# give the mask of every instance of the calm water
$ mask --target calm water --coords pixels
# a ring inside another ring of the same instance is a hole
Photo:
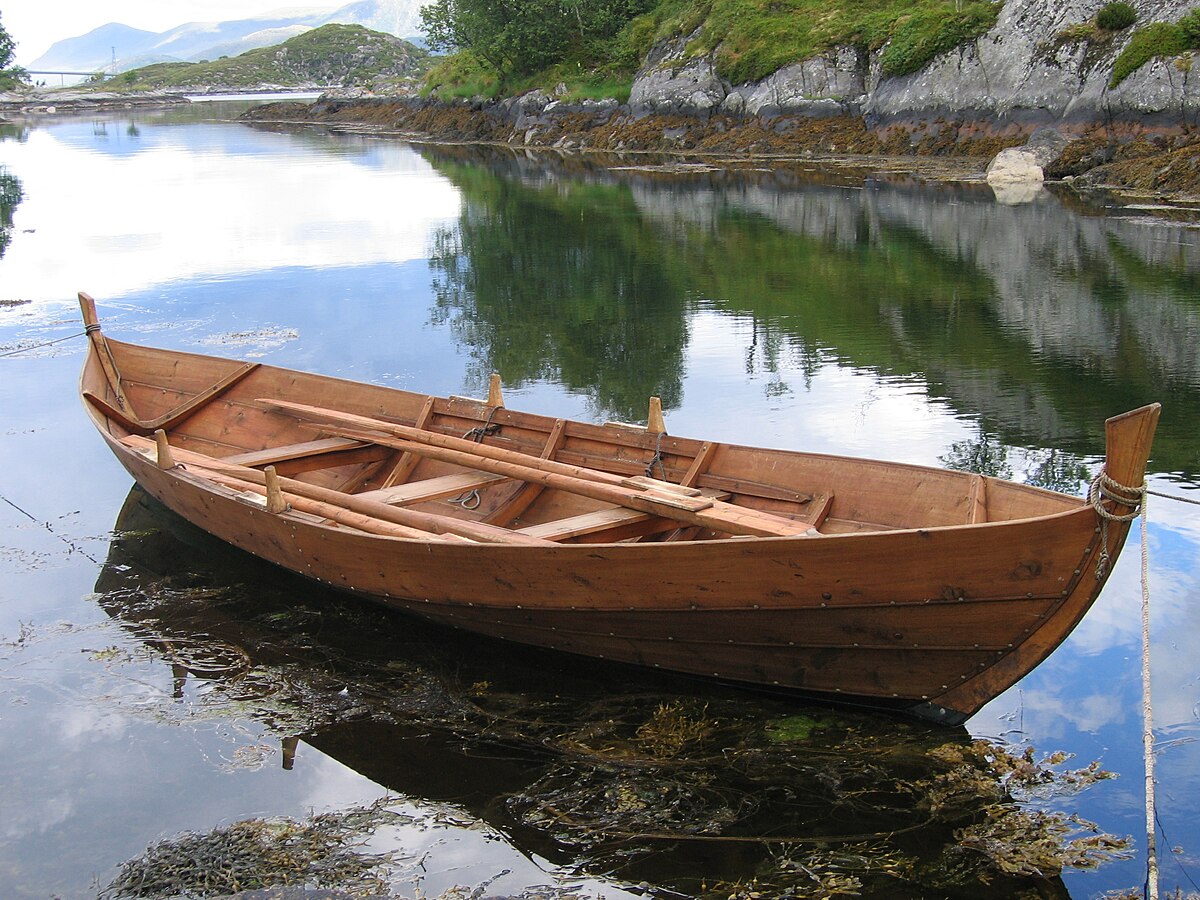
[[[672,433],[933,464],[968,465],[1078,492],[1101,455],[1103,417],[1158,399],[1165,409],[1150,468],[1153,489],[1200,499],[1200,231],[1192,224],[1069,203],[1047,194],[1028,206],[1000,206],[983,185],[945,185],[797,168],[733,171],[457,149],[306,131],[280,133],[212,120],[220,106],[189,111],[0,127],[0,173],[21,186],[0,241],[0,353],[0,382],[0,895],[92,897],[152,843],[254,817],[341,813],[390,797],[369,849],[394,854],[388,882],[397,893],[503,895],[678,896],[860,891],[871,897],[1006,896],[1034,887],[1045,896],[1090,897],[1143,882],[1139,554],[1133,540],[1094,610],[1049,661],[955,732],[740,694],[493,644],[435,629],[321,590],[213,543],[139,494],[85,423],[74,387],[83,355],[74,292],[96,296],[107,333],[119,338],[235,356],[434,393],[483,394],[488,372],[502,374],[509,404],[557,416],[644,421],[648,396],[661,395]],[[1200,880],[1200,507],[1153,497],[1149,510],[1162,885],[1191,891]],[[1048,811],[1078,816],[1117,836],[1131,836],[1137,857],[1048,881],[999,878],[982,887],[979,824],[1001,807],[1011,823]],[[986,737],[1019,755],[1073,754],[1059,769],[1099,763],[1119,776],[1079,790],[1011,784],[1019,803],[996,806],[995,779],[963,777],[938,747]]]

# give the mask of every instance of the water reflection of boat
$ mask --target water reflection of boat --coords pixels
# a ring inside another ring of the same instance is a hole
[[[1108,456],[1096,503],[990,477],[928,468],[693,440],[668,435],[653,407],[647,427],[586,424],[507,410],[495,382],[489,399],[436,398],[270,367],[107,340],[100,332],[91,298],[80,296],[92,341],[81,384],[88,411],[115,455],[147,491],[183,517],[232,544],[305,576],[438,621],[506,639],[596,657],[912,712],[944,723],[960,722],[1038,665],[1078,623],[1100,591],[1127,534],[1160,408],[1155,404],[1107,421]]]
[[[1007,840],[1045,849],[1055,843],[1038,817],[1025,817],[1004,790],[1002,768],[992,772],[954,756],[974,747],[963,731],[882,717],[810,708],[712,686],[700,699],[660,672],[631,677],[629,668],[526,649],[407,619],[392,611],[348,600],[240,553],[190,525],[135,487],[117,517],[116,535],[95,588],[102,608],[170,665],[179,696],[193,706],[210,705],[235,718],[253,717],[282,740],[285,766],[300,743],[294,771],[304,778],[315,749],[425,809],[444,827],[483,825],[516,850],[570,870],[618,873],[618,881],[651,884],[651,896],[746,896],[750,884],[763,896],[812,896],[823,885],[870,898],[1066,896],[1056,868],[1039,859],[1043,875],[1017,877],[959,839],[964,827],[1004,820]],[[187,707],[178,713],[193,721],[201,711]],[[295,732],[298,706],[309,721]]]

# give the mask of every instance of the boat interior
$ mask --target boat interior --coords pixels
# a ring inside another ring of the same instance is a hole
[[[327,524],[399,536],[532,543],[670,542],[755,537],[814,537],[888,530],[970,525],[1048,515],[1079,508],[1081,499],[972,473],[684,438],[667,433],[657,398],[649,399],[647,424],[594,424],[508,410],[495,375],[487,398],[435,397],[250,363],[154,349],[102,338],[84,374],[83,391],[92,411],[113,438],[169,467],[180,464],[273,509]],[[418,514],[400,520],[388,510]]]

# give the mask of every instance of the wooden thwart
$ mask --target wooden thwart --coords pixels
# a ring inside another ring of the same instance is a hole
[[[307,405],[260,398],[262,404],[310,422],[321,423],[329,433],[373,442],[450,463],[515,478],[602,501],[727,533],[760,536],[802,536],[810,526],[806,523],[698,496],[688,496],[689,489],[652,479],[631,478],[543,459],[518,452],[380,420]]]
[[[266,448],[262,450],[237,454],[220,458],[225,463],[254,467],[275,464],[292,460],[358,449],[368,446],[364,442],[342,438],[324,438],[317,440]]]
[[[352,495],[359,498],[374,500],[396,506],[411,504],[450,497],[508,480],[505,476],[479,472],[465,472],[430,478],[372,491],[363,492]]]

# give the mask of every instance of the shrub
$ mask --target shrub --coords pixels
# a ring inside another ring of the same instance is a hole
[[[1200,48],[1200,8],[1190,12],[1179,20],[1178,25],[1182,31],[1190,48]]]
[[[1128,46],[1123,50],[1114,63],[1113,70],[1109,86],[1115,87],[1131,74],[1151,59],[1157,57],[1180,55],[1190,49],[1189,42],[1182,27],[1177,24],[1159,22],[1137,30],[1133,35]]]
[[[1110,2],[1100,9],[1096,18],[1096,23],[1100,28],[1111,31],[1117,31],[1127,28],[1133,24],[1136,19],[1136,11],[1128,2]]]

